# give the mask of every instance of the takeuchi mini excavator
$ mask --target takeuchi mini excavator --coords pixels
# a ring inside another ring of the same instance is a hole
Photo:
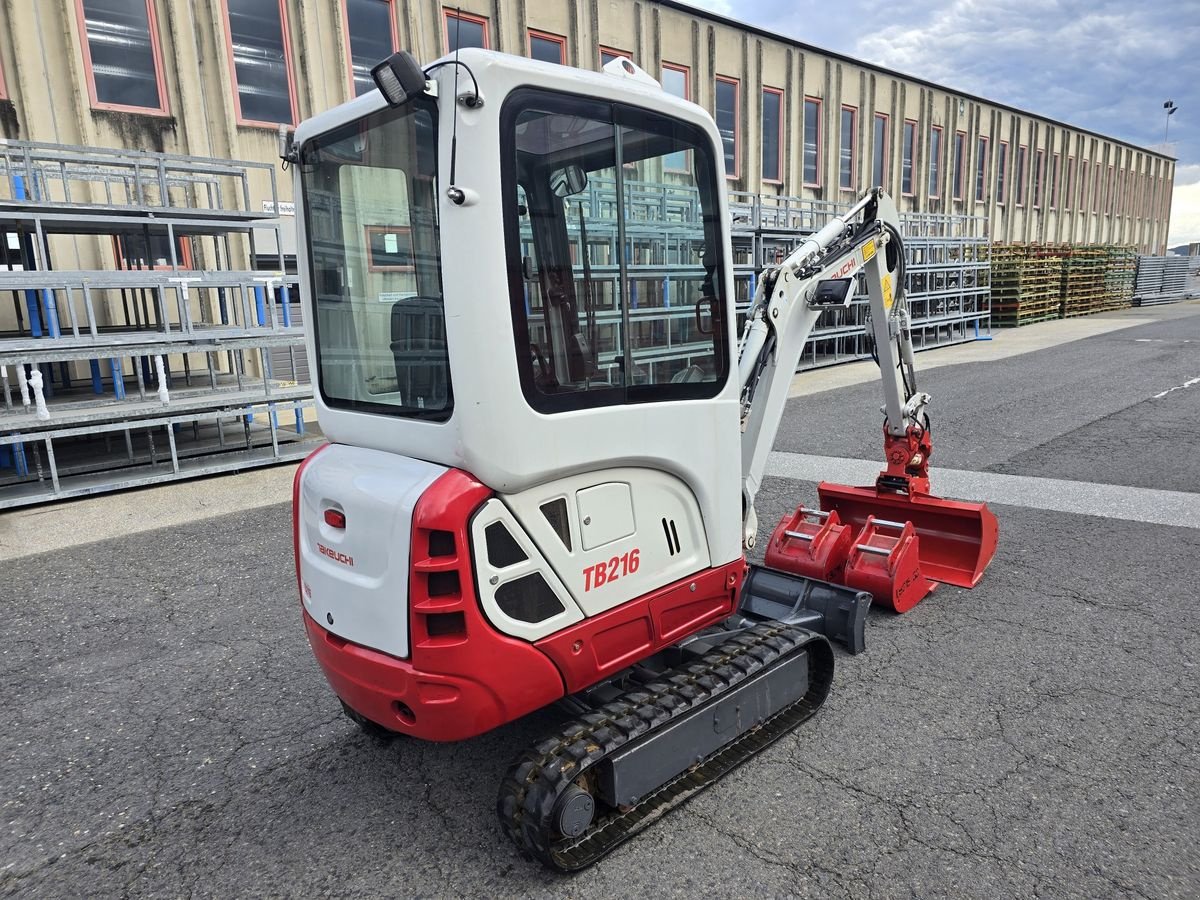
[[[907,610],[939,582],[972,587],[996,550],[996,519],[983,505],[942,500],[930,494],[928,396],[915,388],[898,212],[877,187],[759,276],[739,337],[725,181],[730,149],[704,109],[665,93],[651,76],[623,58],[594,73],[484,51],[467,50],[422,69],[404,52],[375,67],[376,89],[281,134],[281,155],[295,170],[302,289],[319,421],[329,442],[309,455],[294,479],[295,556],[305,624],[315,656],[349,717],[368,731],[439,741],[465,740],[557,702],[568,721],[519,754],[500,785],[497,808],[503,828],[524,852],[561,871],[587,866],[816,712],[831,688],[834,640],[859,653],[869,603]],[[865,284],[884,397],[885,468],[872,486],[819,485],[820,509],[796,509],[773,529],[762,566],[746,562],[758,532],[755,501],[802,349],[820,315],[850,305],[857,282]]]

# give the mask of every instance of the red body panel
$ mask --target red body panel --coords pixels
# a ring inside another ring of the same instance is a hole
[[[561,671],[569,694],[581,690],[709,625],[719,622],[734,612],[745,569],[745,561],[739,560],[680,581],[581,622],[537,642],[536,646],[550,657]]]
[[[353,643],[328,631],[304,612],[305,627],[316,658],[336,694],[359,714],[389,729],[426,740],[455,741],[479,735],[590,685],[733,613],[746,566],[742,560],[704,572],[631,601],[534,644],[501,634],[486,620],[476,594],[468,531],[471,516],[493,493],[466,473],[450,469],[424,491],[413,512],[409,593],[412,658],[405,660]]]

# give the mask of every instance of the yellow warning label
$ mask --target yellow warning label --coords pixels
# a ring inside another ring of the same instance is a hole
[[[864,264],[872,258],[876,252],[876,247],[873,239],[865,243],[863,247],[863,262]]]
[[[889,275],[884,275],[882,279],[883,297],[885,309],[890,309],[893,304],[893,295],[891,281]]]

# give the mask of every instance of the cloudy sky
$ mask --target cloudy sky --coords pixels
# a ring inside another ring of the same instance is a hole
[[[1164,101],[1171,98],[1179,109],[1171,118],[1168,151],[1178,158],[1168,245],[1200,240],[1200,0],[940,0],[917,0],[888,4],[858,0],[684,0],[693,4],[822,47],[1144,146],[1158,148],[1164,142]]]

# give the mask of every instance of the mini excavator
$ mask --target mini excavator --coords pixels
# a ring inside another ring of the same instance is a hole
[[[907,611],[937,583],[976,585],[996,549],[996,519],[984,505],[944,500],[930,494],[928,396],[916,388],[899,218],[892,199],[876,187],[758,276],[740,334],[724,175],[731,151],[707,111],[664,92],[654,78],[623,57],[592,73],[477,49],[425,66],[401,51],[373,69],[377,89],[280,134],[280,154],[295,174],[302,292],[319,422],[327,439],[297,470],[293,491],[296,573],[310,646],[347,715],[367,732],[437,741],[465,740],[555,703],[568,720],[516,756],[498,790],[500,825],[524,853],[561,872],[586,867],[815,713],[831,688],[834,641],[860,653],[869,604]],[[884,396],[884,469],[872,486],[819,485],[820,509],[798,508],[775,527],[761,565],[747,563],[759,529],[754,505],[803,346],[821,315],[851,305],[857,284],[865,286]]]

